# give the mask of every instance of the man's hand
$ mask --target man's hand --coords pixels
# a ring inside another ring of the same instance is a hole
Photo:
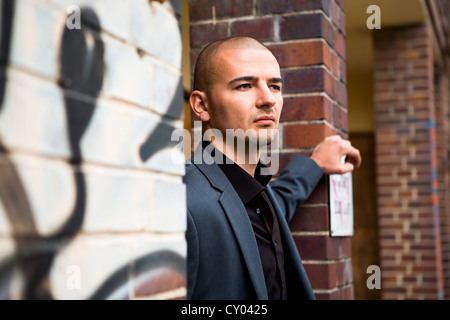
[[[342,174],[353,171],[354,167],[359,167],[361,163],[361,156],[359,150],[351,146],[350,141],[342,139],[339,135],[327,137],[327,138],[315,147],[311,156],[311,157],[323,170],[325,174]],[[345,161],[340,160],[345,156]]]

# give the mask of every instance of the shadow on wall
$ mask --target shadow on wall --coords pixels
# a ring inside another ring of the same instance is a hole
[[[75,203],[69,218],[58,231],[51,235],[43,237],[38,234],[30,204],[24,186],[7,150],[0,139],[0,199],[12,229],[12,237],[16,247],[16,254],[0,261],[0,299],[11,298],[10,294],[14,275],[18,271],[23,277],[22,299],[54,299],[50,286],[49,275],[54,260],[64,246],[51,245],[49,250],[32,250],[38,244],[53,243],[58,239],[63,238],[65,247],[83,226],[88,192],[81,166],[83,157],[80,143],[96,109],[96,101],[103,86],[104,62],[104,44],[100,38],[94,34],[96,28],[100,28],[100,22],[96,13],[91,8],[83,7],[81,11],[82,29],[69,29],[64,27],[60,51],[60,73],[58,83],[63,93],[71,155],[70,162],[74,169],[73,179],[76,187]],[[171,251],[157,251],[140,258],[132,263],[134,267],[133,274],[138,281],[141,293],[152,294],[185,286],[185,259]],[[15,5],[15,0],[1,0],[0,75],[0,117],[7,85],[7,68],[11,43]],[[90,299],[127,298],[128,289],[123,296],[119,292],[119,288],[128,286],[130,261],[124,261],[124,265],[102,284]],[[159,150],[168,146],[173,129],[161,123],[149,136],[140,149],[141,158],[144,162]],[[177,104],[176,93],[167,112],[180,115],[183,106]],[[78,92],[91,97],[82,101],[73,98],[70,92]],[[90,21],[95,27],[86,26],[82,21]],[[172,280],[161,283],[161,279]],[[181,88],[181,82],[177,85]]]

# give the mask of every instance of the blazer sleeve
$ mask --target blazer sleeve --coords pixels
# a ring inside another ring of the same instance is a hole
[[[290,222],[295,212],[305,200],[309,197],[324,174],[323,170],[318,166],[316,162],[308,157],[300,155],[296,155],[283,170],[277,179],[270,184],[275,197],[283,212],[288,223]]]

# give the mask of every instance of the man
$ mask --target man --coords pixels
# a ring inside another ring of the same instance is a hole
[[[280,67],[275,57],[262,43],[247,37],[235,37],[216,41],[205,48],[199,56],[195,68],[193,92],[190,97],[191,108],[202,122],[202,132],[217,132],[210,141],[204,141],[186,167],[185,181],[187,188],[188,226],[186,236],[188,244],[188,299],[315,299],[313,292],[289,229],[288,224],[296,210],[309,196],[323,175],[349,172],[360,165],[361,159],[359,152],[347,141],[337,136],[327,138],[315,148],[310,158],[301,156],[294,157],[275,181],[270,184],[271,176],[262,173],[265,166],[259,160],[262,151],[261,146],[270,146],[273,141],[283,104]],[[236,140],[242,140],[245,148],[238,150],[235,138],[227,139],[229,131],[244,132],[244,137],[236,136]]]

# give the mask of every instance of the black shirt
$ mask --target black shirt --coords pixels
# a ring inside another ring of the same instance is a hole
[[[254,177],[250,176],[246,171],[236,164],[228,159],[218,164],[221,169],[227,177],[237,193],[245,207],[249,216],[254,232],[259,251],[269,299],[274,300],[287,299],[286,281],[285,277],[283,248],[276,214],[269,197],[267,193],[267,186],[272,176],[268,175],[261,175],[260,172],[263,165],[259,162],[256,168]],[[204,148],[208,143],[203,143]],[[216,148],[213,152],[219,152]]]

